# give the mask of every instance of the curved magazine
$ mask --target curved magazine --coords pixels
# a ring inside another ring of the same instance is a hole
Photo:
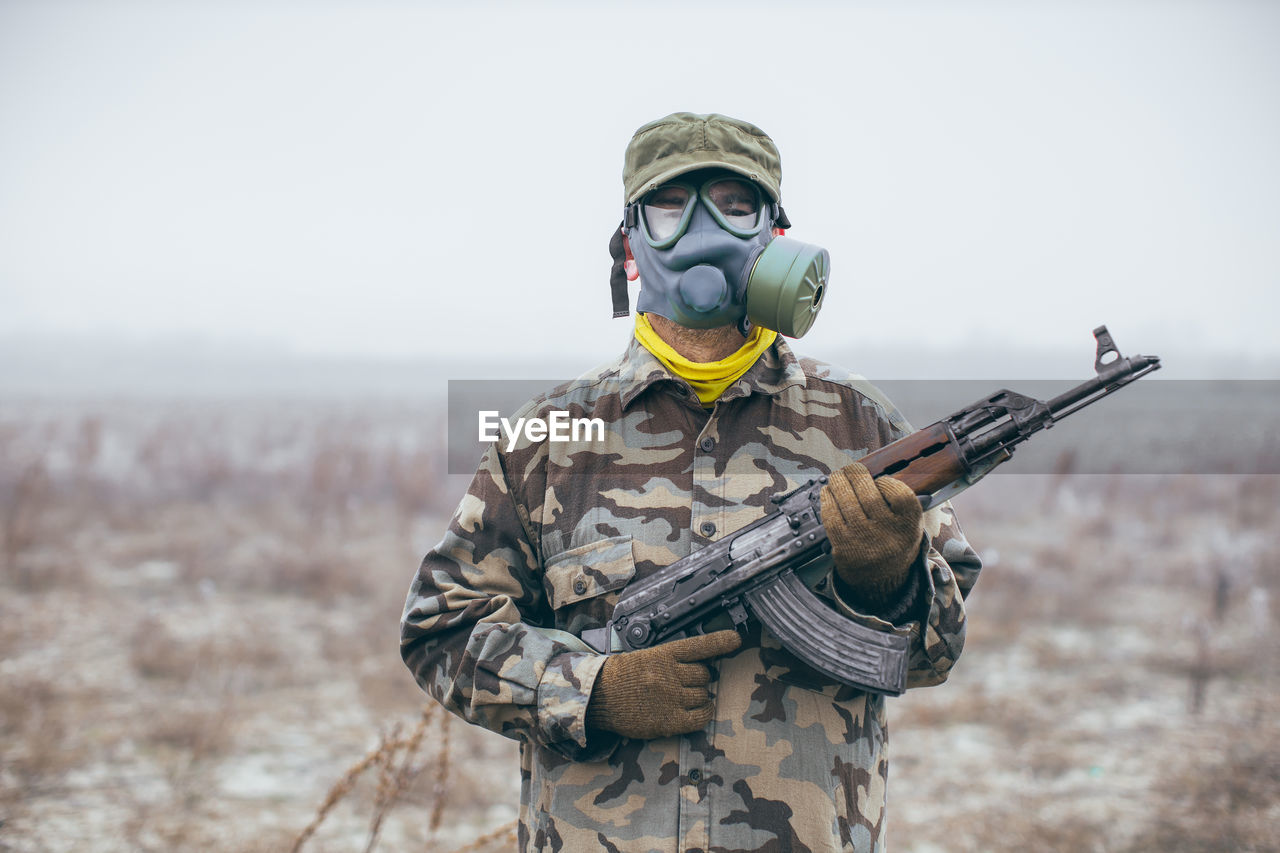
[[[789,651],[802,661],[834,679],[870,692],[897,696],[905,691],[908,641],[905,636],[871,629],[840,615],[811,591],[792,570],[781,573],[773,582],[746,594],[748,608]]]

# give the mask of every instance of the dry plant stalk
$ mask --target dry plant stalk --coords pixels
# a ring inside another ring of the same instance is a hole
[[[486,834],[480,836],[464,847],[456,849],[453,853],[475,853],[498,841],[514,842],[518,841],[517,828],[517,821],[511,821]]]
[[[435,710],[436,705],[426,705],[417,724],[407,737],[400,737],[401,727],[398,723],[381,738],[377,747],[349,769],[330,790],[310,824],[295,839],[290,853],[298,853],[335,806],[353,790],[360,777],[370,769],[378,770],[378,780],[374,800],[374,810],[365,852],[370,853],[377,847],[384,818],[399,800],[401,795],[423,771],[427,765],[414,765]],[[430,833],[435,834],[442,821],[447,792],[447,780],[450,764],[450,715],[441,714],[439,728],[439,751],[435,763],[437,770],[433,785],[433,806],[429,821]],[[463,851],[477,851],[496,841],[516,838],[515,821],[475,839]]]
[[[1210,646],[1210,629],[1207,623],[1202,620],[1198,620],[1195,627],[1197,645],[1195,660],[1187,669],[1190,682],[1189,713],[1198,716],[1204,708],[1210,680],[1215,673]]]
[[[433,788],[433,806],[429,822],[429,830],[434,834],[438,829],[442,820],[446,796],[449,768],[450,744],[449,733],[450,715],[445,714],[441,719],[440,734],[440,748],[437,763],[437,773]]]
[[[39,522],[48,512],[52,489],[51,481],[43,459],[39,459],[24,468],[19,476],[12,495],[4,509],[3,525],[4,569],[15,572],[19,555],[39,540]]]
[[[386,769],[394,762],[396,754],[402,749],[412,749],[406,756],[402,769],[408,768],[413,755],[417,750],[428,723],[435,710],[435,705],[427,705],[418,724],[408,738],[397,738],[399,726],[381,738],[377,747],[349,769],[331,788],[312,821],[296,838],[291,848],[291,853],[297,853],[318,828],[334,807],[352,791],[361,775],[372,767],[382,768],[384,780],[386,776]],[[368,849],[376,845],[377,836],[385,810],[379,801],[379,813],[375,817]],[[392,803],[399,793],[393,781],[385,790]],[[379,798],[385,793],[380,780]]]
[[[384,817],[394,799],[395,775],[393,768],[394,750],[387,750],[374,765],[379,768],[378,781],[374,801],[374,814],[371,820],[368,840],[365,849],[366,853],[370,853],[376,846]],[[396,722],[387,738],[397,744],[401,743],[399,736],[401,725]]]
[[[427,705],[424,709],[419,722],[408,738],[401,742],[403,753],[399,768],[393,769],[394,753],[389,751],[382,766],[375,803],[375,813],[371,821],[369,838],[366,847],[366,853],[371,853],[377,845],[383,821],[391,809],[399,799],[401,793],[408,788],[426,766],[414,767],[413,762],[419,750],[432,715],[435,709],[435,705]],[[448,725],[449,715],[444,714],[441,718],[442,733]]]

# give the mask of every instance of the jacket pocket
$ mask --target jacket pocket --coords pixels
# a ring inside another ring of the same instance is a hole
[[[598,540],[558,553],[547,560],[544,571],[544,584],[548,599],[555,613],[556,627],[579,635],[584,630],[603,626],[608,620],[617,601],[617,593],[634,577],[636,569],[632,551],[632,536],[625,535]]]

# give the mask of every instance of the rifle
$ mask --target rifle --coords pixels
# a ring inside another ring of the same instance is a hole
[[[828,477],[814,478],[790,493],[772,497],[776,507],[762,518],[624,588],[606,627],[583,632],[583,640],[600,652],[634,651],[684,637],[726,613],[740,631],[752,614],[796,657],[837,681],[876,693],[899,695],[906,689],[907,637],[874,630],[840,615],[810,589],[831,567],[830,546],[820,516],[819,494]],[[1159,357],[1136,355],[1123,359],[1105,325],[1093,330],[1097,345],[1095,377],[1045,402],[1004,388],[930,425],[860,458],[873,476],[892,475],[912,487],[925,510],[960,493],[1010,458],[1016,446],[1044,428],[1159,368]]]

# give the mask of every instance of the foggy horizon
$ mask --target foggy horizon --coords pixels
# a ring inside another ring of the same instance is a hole
[[[442,355],[385,356],[302,353],[271,341],[240,341],[233,345],[213,339],[124,340],[109,338],[18,336],[0,340],[0,395],[39,398],[126,396],[223,397],[269,395],[360,398],[364,396],[403,395],[407,401],[442,397],[447,381],[478,379],[538,380],[550,388],[618,357],[628,342],[621,333],[614,350],[592,354],[539,355],[523,359],[458,352]],[[846,347],[823,352],[792,339],[787,342],[795,353],[848,368],[874,382],[911,380],[1015,382],[1051,380],[1074,384],[1093,376],[1094,344],[1083,337],[1073,347],[1006,347],[993,340],[953,348],[923,349],[891,344],[850,343]],[[1280,357],[1244,357],[1237,354],[1180,348],[1157,352],[1133,335],[1111,328],[1122,355],[1153,354],[1162,357],[1162,369],[1145,381],[1190,380],[1280,380]]]
[[[1187,354],[1166,364],[1222,361],[1222,370],[1273,375],[1280,348],[1273,324],[1280,304],[1280,114],[1279,8],[1261,3],[970,4],[753,6],[706,4],[682,10],[681,44],[693,37],[751,46],[748,75],[726,73],[722,51],[690,50],[668,62],[626,62],[627,45],[653,45],[671,37],[661,21],[611,6],[397,4],[238,5],[14,2],[0,12],[0,342],[21,349],[45,339],[94,353],[176,341],[237,355],[266,348],[308,360],[468,360],[523,365],[547,349],[584,370],[619,353],[629,333],[625,321],[609,321],[607,234],[620,217],[622,151],[635,127],[674,110],[726,112],[764,127],[783,152],[783,199],[797,238],[829,248],[834,269],[825,311],[797,350],[874,375],[928,371],[927,364],[881,365],[871,353],[1011,354],[1050,353],[1055,373],[1072,377],[1091,364],[1091,328],[1106,322],[1124,351]]]

